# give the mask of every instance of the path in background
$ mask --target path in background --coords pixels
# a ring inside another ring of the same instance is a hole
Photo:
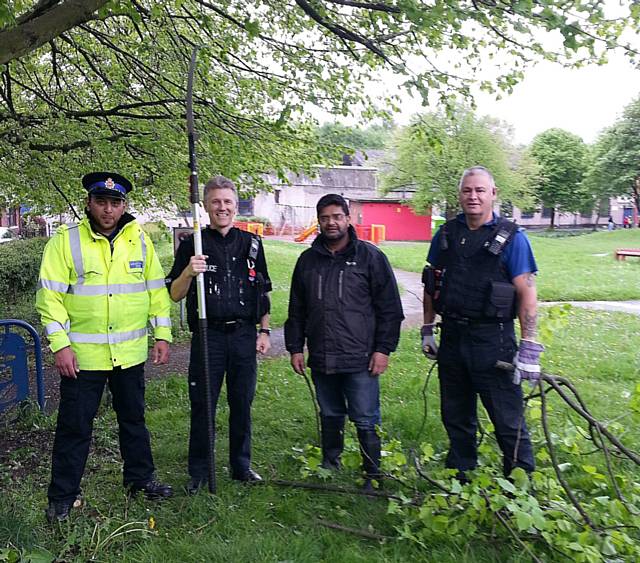
[[[401,287],[403,308],[405,319],[402,325],[403,329],[418,327],[422,325],[422,297],[423,289],[421,281],[421,274],[394,269],[397,281]],[[169,364],[161,366],[154,366],[149,360],[146,364],[145,373],[148,379],[174,373],[187,375],[190,352],[189,341],[171,345],[171,354]],[[576,307],[634,314],[640,315],[640,301],[605,302],[607,301],[581,302],[565,302]],[[59,377],[52,365],[46,365],[45,370],[47,405],[47,411],[50,412],[57,407],[58,399],[58,382]],[[284,343],[284,329],[280,327],[272,330],[271,339],[272,347],[267,357],[278,357],[286,354]],[[560,305],[564,302],[543,302],[542,306]]]
[[[577,307],[588,309],[608,311],[609,312],[622,312],[624,313],[640,315],[640,301],[636,300],[630,300],[628,301],[593,301],[589,302],[579,301],[555,302],[544,302],[540,304],[543,306],[547,306],[567,304]]]

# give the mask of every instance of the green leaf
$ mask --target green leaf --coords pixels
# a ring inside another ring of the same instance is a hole
[[[617,551],[610,537],[606,536],[601,544],[600,551],[603,555],[608,556],[612,556],[617,554]]]
[[[527,473],[524,469],[518,467],[512,471],[510,476],[514,483],[517,488],[522,489],[526,489],[529,484],[529,477]]]
[[[500,487],[501,488],[506,491],[510,493],[515,493],[516,489],[513,483],[512,483],[506,479],[502,478],[496,478],[496,481]]]
[[[515,513],[517,528],[522,532],[532,527],[533,521],[532,517],[527,512],[519,511]]]

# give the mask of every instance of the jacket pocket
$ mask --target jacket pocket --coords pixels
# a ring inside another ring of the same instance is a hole
[[[484,310],[484,315],[491,318],[510,319],[514,317],[515,294],[515,285],[505,282],[491,281],[489,288],[489,293]]]
[[[371,304],[371,292],[368,273],[366,270],[354,267],[348,267],[343,270],[344,273],[340,280],[341,290],[342,294],[341,299],[345,304],[358,310],[368,310]]]
[[[142,260],[128,260],[125,264],[125,269],[128,276],[133,279],[138,281],[144,279],[144,264]]]

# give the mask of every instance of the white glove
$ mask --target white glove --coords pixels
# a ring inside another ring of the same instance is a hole
[[[515,373],[512,381],[517,384],[522,380],[529,380],[534,385],[539,381],[541,376],[540,371],[540,354],[545,350],[542,344],[523,338],[520,342],[520,347],[514,358]]]
[[[437,358],[438,346],[435,339],[434,334],[435,323],[431,323],[429,324],[424,324],[421,329],[422,345],[422,351],[426,357],[432,360],[436,360]]]

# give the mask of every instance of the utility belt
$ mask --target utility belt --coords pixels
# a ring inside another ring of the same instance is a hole
[[[513,320],[509,319],[475,318],[471,318],[453,314],[445,314],[442,318],[441,324],[444,325],[478,326],[487,326],[504,325],[508,326],[513,324]]]
[[[224,321],[216,320],[212,320],[207,322],[208,329],[220,331],[226,333],[231,333],[233,332],[242,326],[251,325],[255,325],[255,323],[247,319],[235,319],[233,320]]]

